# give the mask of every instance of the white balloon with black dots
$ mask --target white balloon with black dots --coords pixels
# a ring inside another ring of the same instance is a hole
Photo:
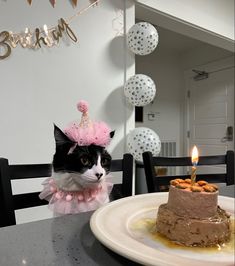
[[[159,137],[157,133],[151,129],[150,128],[142,127],[138,127],[133,130],[128,134],[127,139],[127,148],[128,150],[133,156],[137,161],[142,161],[142,153],[148,151],[150,152],[154,155],[152,156],[156,156],[160,153],[161,149],[161,142]]]
[[[132,26],[129,30],[127,34],[127,44],[129,49],[134,53],[138,55],[145,55],[149,54],[153,52],[157,46],[159,41],[159,36],[157,31],[155,27],[151,24],[147,22],[139,22]]]
[[[150,103],[154,100],[156,93],[156,87],[155,83],[149,76],[142,74],[136,74],[128,79],[124,85],[124,94],[127,98],[128,102],[135,106],[144,106]]]

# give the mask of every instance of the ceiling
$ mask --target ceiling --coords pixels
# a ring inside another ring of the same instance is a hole
[[[178,53],[182,53],[196,48],[203,45],[206,44],[200,41],[175,32],[169,30],[158,26],[156,26],[159,36],[159,44],[165,48],[170,50],[173,52]]]

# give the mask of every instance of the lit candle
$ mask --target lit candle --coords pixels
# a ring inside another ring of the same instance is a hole
[[[192,164],[193,164],[192,168],[191,181],[191,185],[194,185],[196,180],[196,167],[198,163],[198,150],[196,146],[194,146],[192,152]]]

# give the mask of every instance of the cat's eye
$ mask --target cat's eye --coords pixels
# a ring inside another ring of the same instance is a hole
[[[105,158],[102,158],[101,163],[103,166],[107,165],[109,162],[109,160]]]
[[[80,157],[82,158],[80,159],[82,164],[85,166],[88,166],[90,163],[88,159],[89,158],[84,157]]]

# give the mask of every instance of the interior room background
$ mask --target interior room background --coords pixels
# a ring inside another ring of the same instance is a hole
[[[80,115],[76,108],[77,101],[83,99],[89,102],[91,119],[106,121],[115,131],[115,136],[109,147],[110,152],[114,158],[120,158],[126,150],[126,135],[137,126],[145,126],[154,129],[163,141],[173,141],[177,143],[176,155],[185,154],[183,131],[184,94],[185,90],[184,77],[184,71],[192,67],[233,56],[233,46],[230,40],[234,40],[233,12],[234,2],[229,0],[224,1],[216,0],[197,1],[175,0],[173,6],[169,1],[159,0],[155,1],[107,0],[101,0],[97,7],[91,8],[71,21],[70,26],[78,39],[78,43],[74,43],[66,38],[60,41],[58,46],[51,48],[44,47],[35,51],[19,47],[12,49],[11,55],[6,59],[0,61],[1,92],[0,97],[0,124],[1,136],[0,140],[1,156],[9,159],[10,163],[47,163],[51,161],[54,151],[53,122],[63,129],[71,121],[79,119]],[[89,5],[90,1],[86,0],[80,0],[75,9],[69,1],[58,0],[54,9],[47,0],[43,1],[34,0],[30,7],[25,0],[14,1],[10,0],[0,0],[0,19],[1,31],[6,30],[17,32],[25,31],[26,26],[32,30],[45,24],[49,27],[56,25],[61,17],[66,19],[77,13],[81,9]],[[135,110],[126,100],[123,93],[123,86],[126,80],[136,73],[142,73],[151,76],[156,83],[157,94],[154,102],[144,108],[143,123],[135,123]],[[159,44],[154,53],[147,56],[134,56],[126,47],[125,34],[136,21],[149,21],[157,27],[159,34]],[[30,210],[18,212],[18,223],[31,220],[35,220],[48,217],[52,214],[44,206],[39,208],[36,213]],[[184,22],[204,30],[199,33],[188,30],[177,25],[177,20]],[[171,24],[160,18],[162,14],[176,18],[175,22]],[[20,191],[26,186],[16,183],[12,185],[15,192]],[[32,181],[26,181],[30,190],[39,186]],[[154,112],[154,118],[150,121],[147,115]],[[211,36],[204,35],[203,31],[209,31]]]

